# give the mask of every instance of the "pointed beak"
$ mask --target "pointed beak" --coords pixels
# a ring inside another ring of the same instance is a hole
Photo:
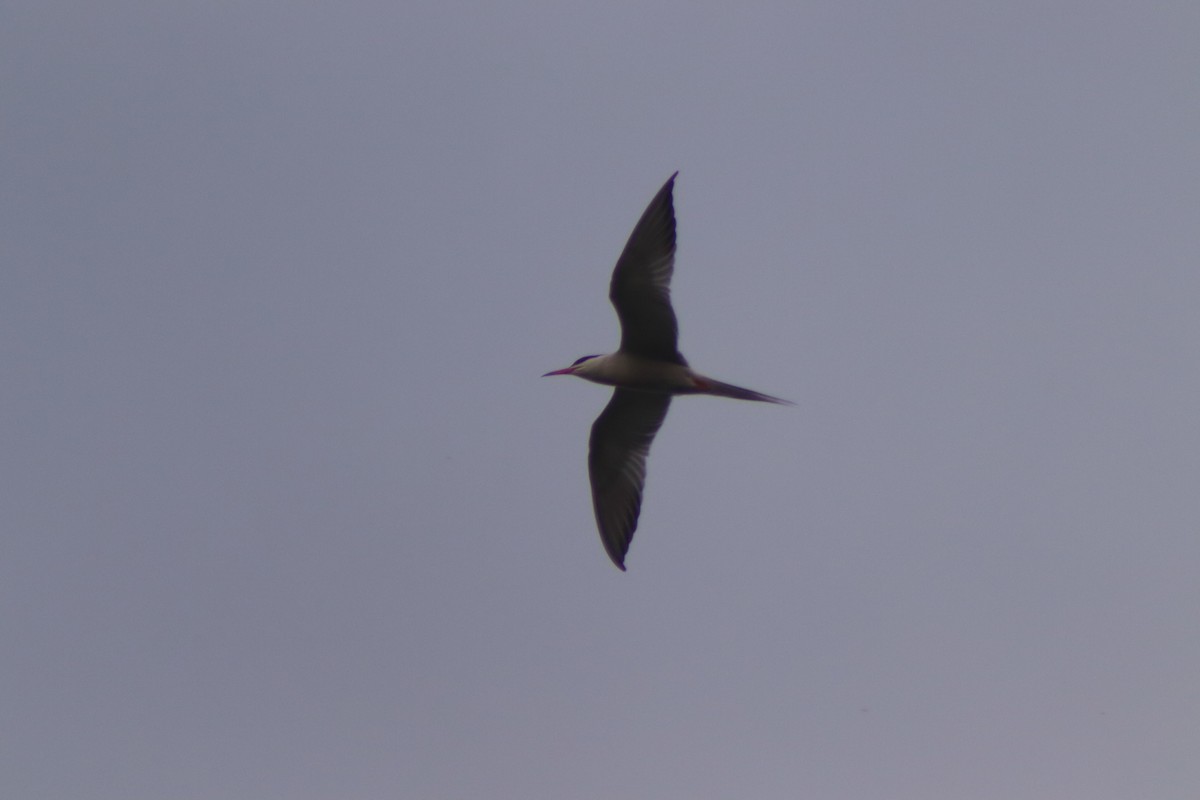
[[[555,375],[559,375],[572,374],[574,371],[574,366],[552,371],[544,374],[540,377],[546,377]]]

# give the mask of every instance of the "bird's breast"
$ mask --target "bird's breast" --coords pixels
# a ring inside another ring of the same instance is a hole
[[[598,383],[637,390],[675,393],[686,392],[695,389],[691,371],[688,367],[672,362],[656,361],[622,353],[616,353],[601,359],[589,373],[581,376]]]

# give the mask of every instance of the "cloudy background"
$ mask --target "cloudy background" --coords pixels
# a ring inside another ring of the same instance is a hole
[[[257,800],[276,798],[1196,798],[1200,767],[1200,5],[1175,3],[1029,2],[598,3],[12,2],[0,11],[0,795],[13,798]],[[795,409],[690,397],[676,403],[654,447],[642,522],[623,575],[608,562],[593,528],[585,467],[587,429],[609,393],[586,382],[537,376],[618,341],[606,290],[611,265],[647,201],[676,168],[679,251],[675,290],[683,351],[702,372],[797,401]]]

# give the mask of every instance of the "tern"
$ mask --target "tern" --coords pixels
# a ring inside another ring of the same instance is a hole
[[[541,376],[572,375],[597,383],[616,387],[611,400],[592,425],[588,461],[594,513],[601,540],[610,558],[620,570],[625,571],[624,561],[638,523],[650,446],[665,418],[673,395],[702,394],[789,405],[789,401],[718,381],[693,371],[677,348],[678,327],[669,292],[676,246],[676,229],[672,195],[677,172],[670,177],[649,204],[631,234],[613,270],[609,295],[621,324],[621,345],[615,354],[582,356],[570,366]]]

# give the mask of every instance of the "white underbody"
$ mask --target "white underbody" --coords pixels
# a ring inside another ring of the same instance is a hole
[[[698,376],[688,367],[677,363],[651,360],[624,353],[616,353],[595,357],[579,365],[574,374],[592,382],[632,389],[675,394],[696,392],[698,388],[697,381]]]

